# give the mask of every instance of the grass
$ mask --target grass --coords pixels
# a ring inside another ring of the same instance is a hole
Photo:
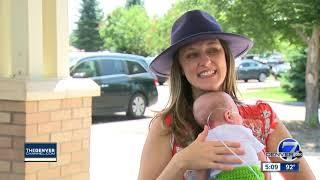
[[[244,91],[246,92],[241,92],[240,95],[241,99],[257,99],[273,101],[280,102],[296,102],[297,100],[298,99],[294,98],[283,89],[280,87],[276,87],[274,88],[267,88],[250,90]]]

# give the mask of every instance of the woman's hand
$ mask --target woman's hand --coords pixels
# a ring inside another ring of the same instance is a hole
[[[226,155],[233,154],[219,141],[205,141],[208,134],[208,126],[205,126],[203,131],[199,134],[196,140],[188,146],[176,154],[173,158],[175,160],[182,166],[182,168],[186,170],[190,169],[197,170],[206,169],[213,168],[211,169],[228,170],[232,170],[233,167],[224,163],[242,163],[241,160],[234,156],[224,156]],[[244,154],[244,150],[240,148],[240,143],[236,142],[229,142],[225,141],[224,143],[238,155]]]

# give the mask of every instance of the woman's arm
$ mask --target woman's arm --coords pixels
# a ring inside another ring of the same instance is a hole
[[[183,175],[187,169],[201,170],[206,169],[233,170],[232,166],[225,164],[240,163],[242,161],[235,157],[229,156],[224,156],[227,154],[232,154],[220,141],[205,141],[208,133],[208,127],[205,125],[204,131],[200,133],[195,141],[185,148],[177,153],[172,158],[170,141],[171,135],[164,135],[166,131],[162,126],[162,119],[158,117],[158,118],[154,120],[149,131],[146,142],[143,149],[139,174],[139,180],[152,180],[156,179],[161,180],[173,180],[182,179]],[[245,153],[240,147],[240,143],[234,142],[225,142],[235,153],[240,155]]]
[[[271,133],[267,142],[267,152],[277,152],[277,147],[280,141],[286,138],[292,137],[287,129],[283,124],[281,121],[277,120],[278,124],[275,129],[273,133]],[[289,180],[294,179],[311,180],[315,179],[315,177],[306,161],[304,157],[303,157],[296,160],[295,161],[295,162],[299,162],[300,167],[300,171],[297,173],[281,173],[284,178]],[[270,157],[271,162],[284,162],[284,161],[277,157]]]
[[[143,150],[141,158],[139,176],[138,180],[152,180],[157,179],[166,166],[173,172],[168,172],[173,176],[172,179],[177,179],[181,178],[184,172],[179,166],[175,166],[175,163],[172,161],[168,164],[172,157],[171,146],[170,142],[171,136],[170,134],[166,133],[166,129],[162,125],[162,120],[159,116],[158,118],[154,119],[151,125]]]
[[[263,151],[259,151],[261,152],[257,153],[258,159],[262,162],[266,162],[267,160],[265,153]],[[271,176],[270,172],[264,172],[263,171],[265,180],[271,180]]]

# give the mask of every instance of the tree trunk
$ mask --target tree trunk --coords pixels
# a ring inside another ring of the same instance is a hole
[[[308,43],[308,55],[307,59],[305,83],[306,91],[306,110],[305,123],[310,126],[319,126],[318,108],[319,106],[319,84],[318,80],[319,64],[320,63],[319,56],[320,52],[319,51],[320,27],[320,26],[316,24],[313,28],[312,36]]]

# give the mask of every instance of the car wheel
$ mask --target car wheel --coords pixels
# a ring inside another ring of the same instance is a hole
[[[264,82],[266,80],[267,76],[265,73],[260,73],[258,79],[259,82]]]
[[[137,92],[131,99],[129,103],[127,114],[129,116],[135,118],[142,117],[144,114],[146,107],[146,100],[144,96],[142,94],[138,93]]]
[[[244,79],[244,82],[248,82],[248,79]]]

